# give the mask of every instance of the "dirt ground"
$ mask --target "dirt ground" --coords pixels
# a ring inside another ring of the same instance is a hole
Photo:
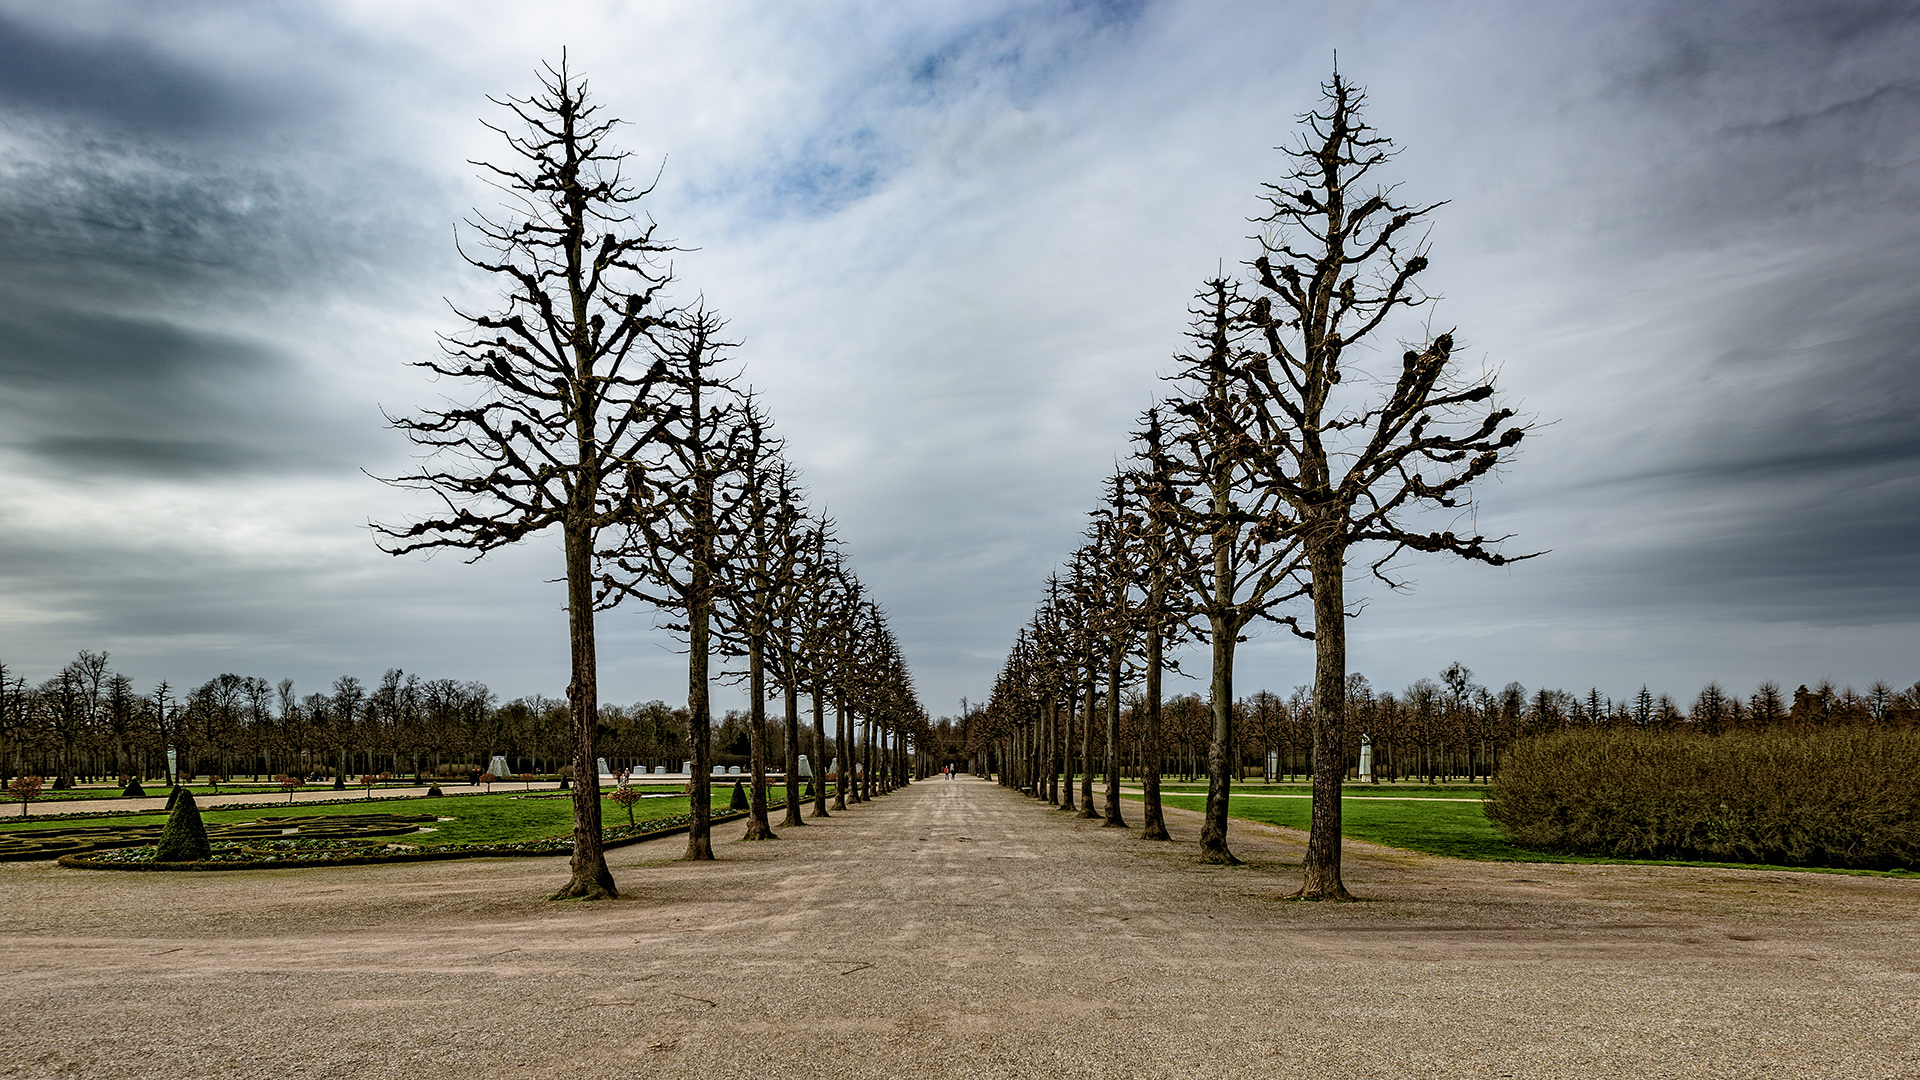
[[[1470,863],[1350,843],[1346,879],[1366,903],[1294,904],[1302,834],[1235,822],[1231,842],[1249,866],[1214,869],[1193,862],[1197,816],[1169,811],[1177,844],[1153,844],[1053,810],[982,780],[929,781],[759,844],[717,843],[718,863],[683,864],[677,837],[610,853],[623,899],[591,906],[541,901],[565,876],[559,859],[482,860],[339,869],[187,874],[82,872],[40,863],[0,864],[0,1077],[898,1077],[1670,1077],[1920,1077],[1920,881],[1758,871]]]

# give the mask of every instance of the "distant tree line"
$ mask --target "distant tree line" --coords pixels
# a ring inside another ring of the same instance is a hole
[[[1339,766],[1348,779],[1358,779],[1362,740],[1370,744],[1373,782],[1483,780],[1495,775],[1508,751],[1522,740],[1568,731],[1595,730],[1691,732],[1711,736],[1737,731],[1920,728],[1920,682],[1902,689],[1878,680],[1863,691],[1824,680],[1786,692],[1778,682],[1764,681],[1745,697],[1711,681],[1687,704],[1645,688],[1618,700],[1593,687],[1580,693],[1546,687],[1531,691],[1515,681],[1495,690],[1472,681],[1473,671],[1455,662],[1436,678],[1421,678],[1400,691],[1376,691],[1363,674],[1348,675],[1346,720],[1341,729]],[[1262,689],[1233,703],[1235,744],[1229,754],[1235,779],[1263,776],[1271,753],[1277,778],[1309,777],[1315,768],[1311,688],[1300,685],[1284,696]],[[1212,708],[1202,696],[1183,693],[1162,702],[1158,731],[1164,772],[1188,781],[1206,778],[1213,731]],[[993,710],[980,710],[957,724],[974,770],[1020,776],[1021,732]],[[1142,778],[1150,757],[1144,699],[1139,693],[1123,693],[1119,712],[1117,777]],[[1098,686],[1090,698],[1079,697],[1060,718],[1061,727],[1083,732],[1102,723],[1108,699]],[[1107,777],[1106,765],[1097,754],[1091,776]],[[1071,783],[1061,797],[1071,805]]]
[[[571,774],[568,703],[537,694],[503,702],[482,682],[424,678],[391,668],[374,685],[343,675],[326,691],[301,695],[293,683],[225,673],[183,692],[164,681],[142,694],[128,676],[111,670],[106,652],[84,652],[54,675],[36,684],[0,661],[0,780],[22,775],[50,777],[56,790],[78,781],[125,776],[152,780],[165,778],[167,748],[175,749],[180,775],[260,778],[283,774],[343,782],[348,775],[443,776],[482,771],[494,756],[504,756],[512,773]],[[688,709],[656,701],[600,707],[600,744],[611,769],[678,767],[691,758]],[[747,766],[751,759],[750,714],[729,710],[713,733],[715,765]],[[819,745],[804,731],[797,749],[823,768],[838,752],[830,735]],[[786,754],[785,734],[775,731],[776,758]]]

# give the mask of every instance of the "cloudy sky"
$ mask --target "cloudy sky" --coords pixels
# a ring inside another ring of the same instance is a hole
[[[390,668],[487,682],[504,695],[562,692],[567,661],[557,536],[472,564],[381,555],[366,526],[427,509],[368,477],[403,469],[410,449],[381,419],[441,400],[412,362],[433,353],[450,301],[485,304],[496,289],[454,257],[455,223],[498,200],[467,160],[498,155],[487,96],[529,92],[536,65],[567,48],[640,163],[665,167],[650,210],[679,243],[682,288],[724,312],[817,503],[838,519],[853,562],[892,616],[931,712],[980,698],[1167,369],[1198,283],[1251,257],[1248,216],[1332,63],[1371,92],[1370,120],[1402,148],[1389,176],[1412,201],[1450,200],[1432,219],[1434,316],[1541,426],[1512,466],[1480,492],[1479,526],[1549,555],[1508,569],[1409,561],[1410,591],[1373,597],[1352,627],[1352,667],[1393,688],[1462,660],[1484,682],[1694,694],[1706,680],[1911,684],[1920,673],[1920,19],[1911,3],[1066,3],[229,3],[0,0],[0,662],[41,680],[82,649],[103,650],[140,683],[193,684],[226,670],[320,684]],[[602,616],[602,694],[613,701],[684,696],[683,662],[643,609]],[[1239,687],[1290,690],[1311,670],[1306,646],[1271,633],[1245,647]]]

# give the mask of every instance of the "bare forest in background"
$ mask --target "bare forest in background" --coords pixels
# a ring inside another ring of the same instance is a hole
[[[112,671],[104,652],[85,652],[50,678],[36,684],[0,662],[0,780],[27,774],[55,778],[52,784],[124,776],[163,780],[167,747],[176,749],[182,776],[269,777],[279,774],[325,779],[364,775],[461,777],[484,770],[495,755],[505,756],[513,774],[570,775],[571,724],[567,701],[536,694],[503,702],[482,682],[424,678],[392,668],[373,684],[345,675],[324,691],[300,694],[292,681],[224,674],[181,691],[164,682],[140,693],[129,677]],[[599,741],[612,769],[661,766],[676,771],[691,757],[688,710],[654,700],[627,705],[600,705]],[[745,767],[750,761],[749,715],[734,709],[713,730],[714,764]],[[802,729],[796,751],[825,764],[836,755],[831,734],[817,747],[810,730]],[[784,733],[776,728],[770,735],[783,756]]]

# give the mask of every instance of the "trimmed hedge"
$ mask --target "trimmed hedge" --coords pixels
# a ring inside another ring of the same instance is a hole
[[[196,861],[208,859],[211,851],[208,833],[193,796],[184,788],[178,788],[172,811],[157,842],[155,858],[162,861]]]
[[[1841,728],[1809,731],[1732,731],[1714,737],[1688,731],[1578,730],[1524,740],[1511,749],[1487,793],[1486,813],[1516,845],[1538,851],[1638,859],[1669,859],[1882,870],[1920,867],[1920,732]]]

